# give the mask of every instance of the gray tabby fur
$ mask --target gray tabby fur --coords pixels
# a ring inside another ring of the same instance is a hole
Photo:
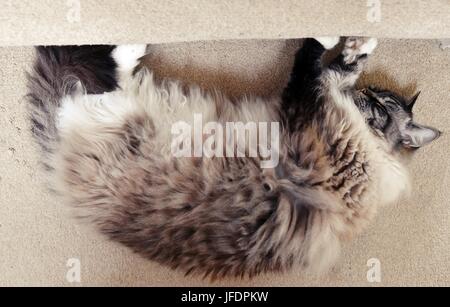
[[[214,278],[227,275],[252,276],[269,271],[284,271],[296,265],[315,272],[327,270],[339,255],[341,244],[358,234],[374,216],[380,206],[394,202],[408,187],[408,177],[404,162],[405,153],[432,141],[439,136],[439,131],[413,123],[410,101],[392,93],[374,89],[356,90],[355,85],[368,55],[375,47],[372,39],[348,38],[342,54],[329,67],[321,68],[320,58],[325,49],[313,39],[308,39],[298,53],[291,80],[282,98],[268,100],[250,96],[234,102],[219,93],[208,93],[194,86],[185,87],[174,81],[167,80],[158,85],[147,68],[139,69],[134,75],[119,65],[119,88],[111,92],[113,73],[103,66],[110,56],[105,50],[89,64],[74,61],[76,50],[64,53],[56,47],[38,49],[38,60],[29,80],[30,113],[35,137],[44,150],[43,159],[53,178],[52,188],[76,209],[77,215],[91,222],[104,234],[113,240],[124,244],[145,257],[188,273],[199,273]],[[194,112],[202,114],[205,122],[282,122],[280,160],[277,168],[261,169],[259,158],[175,158],[170,155],[171,125],[180,120],[192,122]],[[74,72],[74,67],[92,72],[83,74]],[[110,76],[104,79],[95,76],[95,72]],[[55,52],[61,52],[60,57],[51,59]],[[86,90],[79,90],[78,79]]]

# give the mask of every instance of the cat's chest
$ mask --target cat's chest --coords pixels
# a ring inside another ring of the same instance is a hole
[[[348,205],[352,205],[359,204],[363,199],[371,184],[371,178],[373,174],[370,161],[367,158],[366,152],[353,149],[349,146],[339,157],[335,156],[329,166],[330,168],[329,172],[330,176],[324,183],[325,188],[330,191],[344,201]]]
[[[398,199],[402,192],[406,190],[408,186],[408,176],[402,164],[394,157],[390,155],[379,147],[375,142],[371,142],[366,138],[359,141],[353,139],[343,146],[329,157],[330,161],[328,173],[329,177],[323,184],[326,189],[331,192],[344,202],[346,205],[351,207],[369,205],[374,203],[381,204],[391,203]]]

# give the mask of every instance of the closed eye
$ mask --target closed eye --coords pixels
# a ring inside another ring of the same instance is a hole
[[[375,99],[372,104],[372,110],[373,112],[377,111],[377,113],[382,113],[387,116],[388,115],[388,111],[387,111],[386,107],[377,100]]]
[[[384,107],[387,107],[391,109],[395,109],[394,110],[399,108],[400,102],[397,101],[393,99],[389,99],[384,101]]]
[[[373,118],[369,123],[372,127],[383,131],[388,125],[390,121],[390,118],[388,113],[385,107],[378,102],[376,102],[372,104],[372,110]]]

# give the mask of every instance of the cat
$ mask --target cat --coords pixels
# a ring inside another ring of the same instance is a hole
[[[37,56],[33,71],[29,74],[28,101],[33,135],[42,149],[42,160],[53,181],[51,187],[73,207],[78,216],[90,222],[110,239],[120,242],[145,257],[189,274],[200,274],[214,278],[226,276],[252,276],[271,271],[286,271],[294,266],[315,272],[326,272],[336,261],[342,244],[363,230],[380,206],[394,202],[408,189],[409,183],[405,161],[414,151],[438,138],[441,131],[413,122],[412,109],[419,95],[408,99],[393,92],[372,87],[358,90],[355,85],[370,54],[376,49],[376,38],[346,37],[342,52],[327,66],[322,65],[322,54],[338,45],[339,38],[307,38],[296,55],[291,77],[281,97],[266,99],[250,96],[234,101],[217,92],[211,93],[192,85],[186,86],[172,80],[156,81],[148,68],[141,66],[140,59],[147,49],[141,45],[114,46],[37,47]],[[200,114],[206,121],[255,123],[280,122],[279,163],[271,168],[260,168],[261,157],[208,157],[174,158],[171,149],[171,127],[180,120],[192,123],[194,114]]]

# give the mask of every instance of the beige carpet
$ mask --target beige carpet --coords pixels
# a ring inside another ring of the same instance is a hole
[[[207,281],[181,274],[140,258],[124,248],[108,241],[70,218],[65,206],[48,193],[44,185],[45,174],[38,165],[37,149],[31,139],[24,111],[25,72],[32,60],[32,49],[28,47],[0,48],[0,285],[53,285],[72,286],[66,280],[66,263],[69,258],[80,258],[82,285],[116,285],[181,286],[210,285]],[[344,285],[450,285],[450,164],[449,160],[450,138],[445,133],[438,141],[420,151],[411,166],[414,182],[412,195],[395,205],[384,209],[370,228],[354,242],[346,247],[340,261],[331,273],[323,277],[305,276],[299,271],[277,275],[265,275],[252,280],[224,280],[211,285],[266,286]],[[196,82],[207,88],[216,86],[233,96],[251,92],[260,95],[269,95],[279,92],[288,76],[296,46],[296,41],[273,40],[267,41],[248,41],[201,42],[152,46],[148,62],[159,76],[167,76]],[[435,40],[381,40],[379,47],[371,58],[369,70],[364,80],[398,89],[404,93],[411,94],[417,89],[423,90],[416,107],[416,119],[437,127],[446,132],[450,131],[450,50],[442,51]],[[371,258],[378,258],[381,263],[382,282],[378,284],[367,283],[367,260]]]

